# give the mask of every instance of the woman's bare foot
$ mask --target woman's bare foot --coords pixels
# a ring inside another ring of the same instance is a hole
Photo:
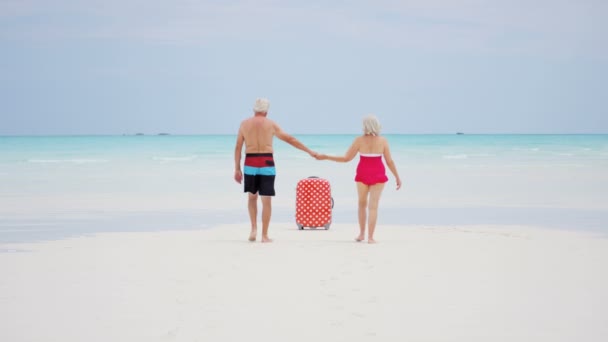
[[[248,240],[252,242],[256,241],[257,230],[253,229],[255,230],[252,230],[248,239]]]
[[[268,243],[273,242],[273,240],[266,236],[263,236],[261,242],[264,243]]]
[[[370,238],[369,240],[368,238],[368,242],[369,244],[373,244],[377,243],[374,239]]]
[[[364,238],[365,240],[364,235],[359,235],[355,240],[356,242],[360,242],[364,240]]]

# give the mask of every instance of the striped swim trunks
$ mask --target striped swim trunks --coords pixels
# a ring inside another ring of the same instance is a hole
[[[253,194],[259,193],[262,196],[275,196],[274,182],[275,182],[276,171],[272,153],[247,153],[244,162],[244,192],[249,192]]]

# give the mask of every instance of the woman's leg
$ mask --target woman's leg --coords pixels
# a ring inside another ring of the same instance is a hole
[[[369,186],[366,185],[360,182],[357,182],[358,200],[358,220],[360,229],[360,233],[356,240],[357,241],[362,241],[365,239],[365,235],[367,216],[367,205],[369,190]]]
[[[376,227],[378,207],[379,200],[384,187],[385,183],[380,183],[369,186],[369,194],[368,216],[368,243],[375,243],[374,236],[375,227]]]

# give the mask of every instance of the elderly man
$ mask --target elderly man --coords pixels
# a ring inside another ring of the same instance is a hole
[[[271,215],[271,200],[275,193],[274,185],[276,172],[273,156],[273,137],[275,136],[298,149],[306,152],[316,158],[316,153],[312,151],[294,137],[285,132],[273,121],[267,118],[269,102],[266,98],[260,98],[255,101],[253,110],[255,115],[243,121],[240,126],[238,133],[235,150],[235,167],[234,178],[240,185],[244,179],[244,192],[248,192],[248,208],[251,224],[251,232],[248,241],[255,241],[257,236],[257,199],[260,195],[262,203],[262,242],[272,242],[268,235],[268,231]],[[244,171],[241,170],[242,145],[245,144],[245,152]]]

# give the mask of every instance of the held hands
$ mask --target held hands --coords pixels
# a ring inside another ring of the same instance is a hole
[[[327,155],[323,154],[313,151],[312,151],[309,153],[311,157],[315,158],[317,160],[324,160],[328,159]]]

